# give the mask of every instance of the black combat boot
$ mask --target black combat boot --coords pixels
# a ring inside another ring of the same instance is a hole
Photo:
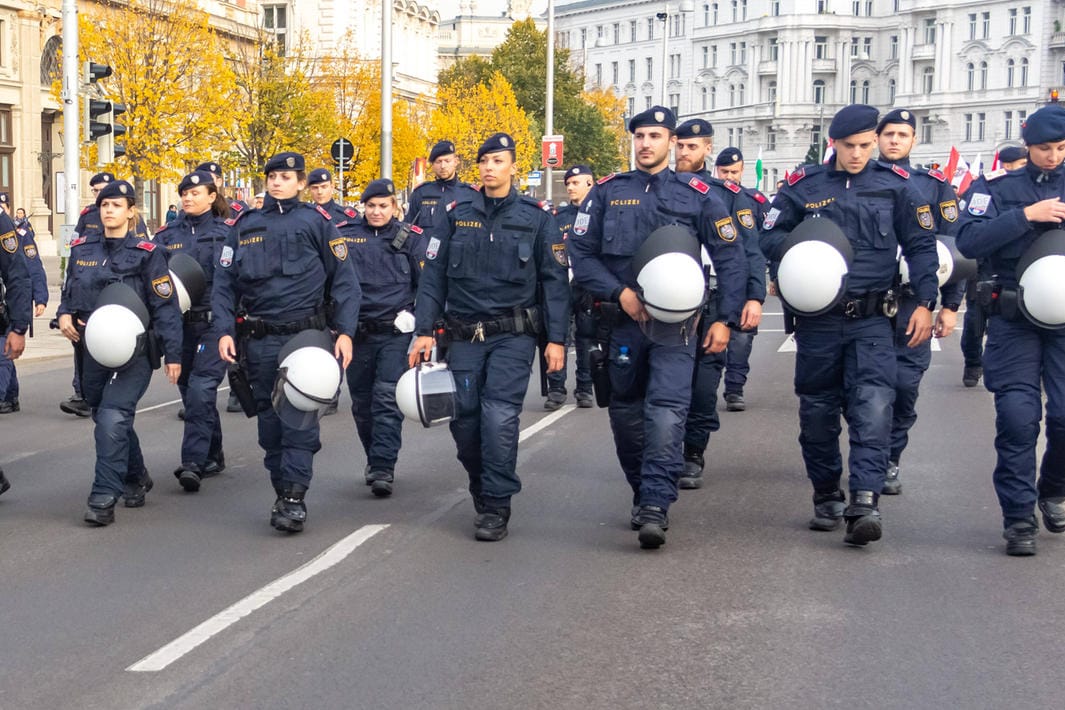
[[[681,489],[697,489],[701,487],[703,483],[703,473],[705,466],[703,451],[695,447],[685,444],[683,457],[684,459],[684,466],[683,471],[678,481],[678,487]]]
[[[841,523],[844,515],[845,499],[843,492],[837,489],[836,491],[824,493],[815,492],[813,495],[814,515],[807,526],[812,530],[823,531],[831,531],[837,529]]]
[[[6,478],[4,474],[2,469],[0,469],[0,495],[10,489],[10,482]]]
[[[117,497],[112,494],[91,494],[88,499],[88,506],[83,518],[85,522],[91,525],[100,527],[108,525],[114,522],[114,510],[117,503]]]
[[[844,512],[844,517],[847,523],[847,527],[844,542],[857,546],[862,546],[880,539],[882,535],[882,526],[880,514],[877,508],[877,496],[871,491],[853,491],[851,495],[851,502]]]
[[[1056,533],[1061,533],[1065,532],[1065,498],[1056,497],[1054,498],[1047,498],[1039,500],[1038,506],[1041,511],[1044,525],[1049,532]],[[0,492],[2,492],[2,487],[0,487]]]
[[[307,512],[304,497],[308,487],[298,484],[287,484],[279,493],[279,495],[272,509],[271,518],[271,526],[280,531],[294,533],[302,531],[307,517]]]
[[[224,452],[220,449],[217,453],[210,455],[201,472],[201,478],[207,478],[218,475],[226,469]]]
[[[485,508],[483,512],[477,514],[475,521],[475,540],[493,542],[504,539],[508,534],[508,524],[511,512],[510,508],[498,507],[500,508]]]
[[[881,492],[882,495],[900,495],[902,487],[899,478],[899,466],[897,462],[890,460],[885,476],[885,480]]]
[[[1032,556],[1036,554],[1036,538],[1038,531],[1038,524],[1034,515],[1024,519],[1006,519],[1003,537],[1007,541],[1006,550],[1007,555],[1014,556]]]
[[[371,469],[367,475],[367,481],[371,488],[371,492],[378,497],[387,497],[391,495],[393,491],[394,475],[394,470],[390,468],[376,467]]]
[[[665,544],[666,540],[665,532],[670,528],[667,513],[662,507],[656,506],[642,505],[634,519],[639,525],[639,532],[638,539],[642,549],[656,549]]]
[[[174,474],[182,488],[187,492],[197,492],[200,488],[202,478],[204,477],[200,467],[196,464],[188,463],[183,463],[181,467],[175,470]]]
[[[123,495],[125,507],[130,508],[141,507],[145,505],[146,497],[147,492],[151,490],[154,484],[146,468],[139,478],[133,481],[129,481],[125,482]]]

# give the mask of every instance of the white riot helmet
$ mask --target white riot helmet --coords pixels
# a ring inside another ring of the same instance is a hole
[[[85,325],[85,346],[92,358],[101,365],[112,370],[123,370],[139,355],[144,353],[149,323],[149,315],[146,305],[133,288],[120,282],[107,285],[100,293],[94,309]]]
[[[639,297],[652,320],[641,324],[641,328],[650,339],[661,344],[678,344],[686,341],[695,328],[706,296],[706,278],[703,269],[699,242],[687,228],[679,225],[667,225],[656,229],[646,239],[633,257],[632,266],[639,289]]]
[[[279,366],[272,396],[273,407],[283,422],[296,429],[305,430],[316,424],[328,407],[336,401],[341,383],[341,368],[334,355],[332,335],[326,331],[316,330],[304,330],[285,343],[278,355]]]
[[[168,267],[181,312],[186,313],[191,307],[199,304],[206,291],[206,278],[202,267],[191,255],[181,252],[176,252],[168,256]]]
[[[456,406],[455,402],[456,386],[453,376],[447,364],[442,362],[422,362],[405,372],[398,381],[396,387],[396,397],[397,405],[407,419],[420,423],[427,428],[450,421],[454,418]]]
[[[846,290],[848,273],[853,260],[853,248],[838,225],[826,218],[810,218],[799,224],[785,239],[781,248],[781,257],[777,273],[777,285],[781,298],[790,310],[800,315],[815,316],[828,312],[839,302]]]
[[[941,287],[970,279],[976,276],[977,265],[975,260],[964,257],[957,249],[954,236],[936,234],[936,241],[938,265],[937,273],[938,285]],[[901,255],[901,246],[899,252],[900,284],[908,284],[910,280],[908,263],[905,257]]]
[[[1040,235],[1025,251],[1018,262],[1016,272],[1018,283],[1018,304],[1023,314],[1034,324],[1051,329],[1065,328],[1065,229],[1052,229]]]

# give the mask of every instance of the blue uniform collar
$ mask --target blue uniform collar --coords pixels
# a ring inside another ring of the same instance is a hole
[[[1065,170],[1065,163],[1062,164],[1051,170],[1042,170],[1029,161],[1024,168],[1035,183],[1045,182],[1058,177],[1062,175]]]
[[[632,172],[643,184],[657,186],[665,183],[673,173],[672,169],[667,168],[653,174],[645,171],[638,168]]]
[[[191,227],[196,228],[202,227],[213,219],[214,214],[212,210],[208,209],[207,211],[199,215],[193,216],[186,213],[184,215],[184,219]]]
[[[394,216],[387,224],[379,228],[373,227],[363,218],[363,223],[365,227],[373,232],[375,236],[390,236],[392,232],[396,229],[398,222]]]
[[[298,193],[296,196],[279,200],[268,194],[264,197],[262,212],[268,212],[275,209],[281,213],[287,213],[297,208],[301,203]]]

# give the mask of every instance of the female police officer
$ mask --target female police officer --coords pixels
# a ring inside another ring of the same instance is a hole
[[[306,185],[304,156],[289,151],[274,156],[265,164],[267,195],[262,209],[240,213],[235,219],[220,256],[212,291],[212,310],[220,357],[228,363],[236,363],[237,304],[248,314],[244,322],[255,326],[241,346],[258,416],[258,440],[265,452],[264,461],[278,497],[271,512],[271,524],[280,531],[300,532],[306,518],[304,497],[312,476],[312,457],[320,446],[317,420],[301,429],[288,424],[273,410],[271,397],[279,367],[278,356],[284,345],[302,330],[321,330],[330,324],[338,334],[334,351],[346,369],[352,358],[352,339],[357,326],[360,294],[359,283],[345,244],[324,209],[300,202],[299,195]],[[326,314],[332,298],[332,324]]]
[[[347,373],[356,428],[367,457],[366,481],[375,496],[384,497],[391,495],[396,460],[401,443],[402,416],[395,399],[396,384],[404,369],[405,357],[414,325],[412,310],[425,250],[425,239],[419,227],[402,223],[395,219],[397,205],[393,183],[388,178],[372,181],[363,191],[361,199],[365,207],[365,220],[357,223],[346,238],[360,279],[362,297],[355,352]]]
[[[216,405],[217,389],[226,371],[225,364],[218,355],[215,336],[210,324],[210,290],[216,265],[229,227],[224,223],[229,214],[229,206],[215,184],[213,175],[205,171],[196,171],[184,177],[178,187],[183,212],[156,232],[156,242],[166,246],[168,257],[178,254],[190,255],[199,265],[204,274],[204,295],[184,313],[184,333],[182,353],[182,372],[178,384],[185,410],[184,429],[181,452],[181,465],[174,473],[183,489],[189,492],[199,491],[201,479],[220,473],[225,467],[219,414]]]
[[[993,477],[1004,520],[1007,555],[1035,555],[1037,524],[1034,513],[1037,501],[1047,530],[1056,533],[1065,532],[1065,329],[1047,327],[1018,306],[1028,295],[1018,289],[1026,253],[1044,232],[1057,229],[1065,219],[1065,108],[1051,103],[1032,114],[1022,128],[1022,137],[1029,147],[1029,164],[1021,170],[993,172],[977,180],[968,193],[956,244],[963,255],[986,262],[987,272],[995,275],[992,282],[982,282],[980,291],[990,310],[983,367],[986,388],[995,394],[997,462]],[[1046,394],[1046,448],[1037,485],[1035,455],[1042,409],[1042,391]],[[1064,275],[1051,273],[1052,280],[1060,282]]]
[[[110,181],[95,197],[104,233],[87,233],[72,242],[67,275],[58,312],[59,330],[75,344],[82,339],[89,317],[100,304],[98,298],[106,286],[115,283],[125,284],[147,305],[155,335],[149,330],[147,340],[157,336],[161,339],[166,357],[166,374],[172,384],[177,382],[181,369],[181,317],[163,252],[153,243],[139,238],[133,233],[137,223],[134,188],[127,181]],[[146,469],[133,425],[136,404],[147,388],[153,368],[158,365],[150,354],[155,348],[148,347],[136,352],[129,361],[118,369],[99,363],[90,348],[86,348],[82,374],[82,390],[95,422],[96,459],[95,476],[84,519],[92,525],[103,526],[113,522],[115,506],[119,497],[124,497],[126,507],[141,507],[152,482]]]

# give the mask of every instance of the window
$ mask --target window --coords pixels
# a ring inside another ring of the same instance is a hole
[[[617,45],[621,43],[621,27],[620,23],[614,23],[612,27],[613,44]]]
[[[823,104],[825,99],[825,82],[822,80],[815,80],[813,83],[814,102],[817,104]]]
[[[636,59],[628,59],[628,82],[636,82]]]
[[[1013,138],[1013,111],[1004,111],[1004,139],[1008,140]]]
[[[928,144],[932,143],[932,123],[929,117],[925,116],[920,119],[920,142]]]
[[[1013,35],[1017,33],[1017,27],[1018,11],[1015,7],[1008,10],[1008,34]]]
[[[287,33],[287,6],[283,5],[265,5],[263,8],[263,28],[275,36],[278,47],[283,55],[287,45],[286,37]]]
[[[569,32],[561,31],[556,33],[556,46],[563,48],[569,48],[570,34]]]
[[[981,15],[982,26],[981,39],[990,39],[990,12],[982,12]]]
[[[857,96],[858,96],[857,87],[857,80],[851,80],[849,86],[850,93],[849,94],[850,98],[849,103],[853,104],[858,103]]]
[[[670,74],[671,78],[676,78],[680,77],[681,71],[681,54],[676,54],[670,55]]]
[[[979,87],[982,91],[987,89],[988,68],[988,64],[986,61],[982,61],[979,66]]]
[[[745,105],[745,84],[741,82],[738,86],[738,101],[739,105]]]
[[[870,82],[867,80],[863,80],[861,87],[861,103],[868,104],[871,102],[869,100],[870,96]]]
[[[651,108],[653,100],[651,96],[645,96],[645,110]]]
[[[0,190],[11,196],[12,191],[15,149],[12,134],[12,109],[10,105],[0,106]],[[143,204],[149,204],[145,200]]]
[[[655,20],[654,16],[647,19],[647,40],[653,40],[654,38]]]
[[[742,129],[737,127],[728,128],[728,146],[742,150]]]
[[[719,14],[718,16],[719,4],[715,2],[711,4],[712,24],[716,26],[718,23]]]
[[[704,46],[701,48],[702,62],[702,68],[708,68],[709,56],[709,46]]]
[[[814,125],[811,132],[811,144],[816,147],[819,152],[822,145],[822,133],[820,125]]]
[[[1031,7],[1022,7],[1022,33],[1027,34],[1031,34]]]
[[[770,103],[775,103],[777,99],[777,82],[774,80],[768,82],[767,87],[767,101]]]
[[[748,0],[741,0],[741,18],[744,22],[747,20]]]
[[[969,33],[968,40],[975,40],[977,36],[977,16],[976,12],[968,14]]]
[[[862,7],[862,0],[852,0],[852,14],[855,16],[860,16]]]
[[[898,59],[898,48],[899,44],[897,35],[893,35],[890,37],[889,52],[889,57],[892,61]]]
[[[815,36],[815,59],[826,59],[828,51],[827,37],[823,36]]]
[[[637,20],[631,20],[629,24],[629,42],[636,42],[637,40],[638,23]]]
[[[777,62],[779,58],[779,46],[778,39],[774,37],[769,39],[768,50],[767,54],[769,61]]]
[[[615,61],[611,63],[611,76],[612,80],[611,83],[616,87],[619,83],[619,67],[618,62]]]
[[[669,94],[668,99],[668,106],[673,110],[674,114],[679,114],[680,98],[679,92],[674,94]]]
[[[686,15],[683,13],[679,13],[670,17],[670,37],[681,37],[685,35],[686,27]]]
[[[780,16],[780,0],[771,0],[771,16]]]
[[[740,42],[739,49],[739,64],[743,65],[746,64],[746,52],[747,44],[744,40],[744,42]]]
[[[729,44],[730,50],[730,65],[736,65],[738,57],[737,48],[737,42],[733,42]]]
[[[596,25],[596,32],[597,41],[600,45],[603,43],[605,34],[603,25]]]
[[[827,0],[817,0],[817,14],[828,14],[828,4]]]
[[[585,49],[587,45],[587,28],[581,28],[579,36],[579,49]]]
[[[936,27],[934,18],[929,18],[924,20],[924,38],[925,44],[935,44],[936,40]]]
[[[703,26],[706,27],[711,25],[711,9],[709,3],[703,5]]]
[[[635,116],[635,97],[629,97],[627,101],[627,116],[630,117]]]
[[[594,64],[594,70],[595,84],[597,87],[602,86],[602,65],[598,63]]]
[[[896,87],[897,87],[895,79],[890,79],[888,83],[888,92],[889,96],[888,101],[888,105],[893,105],[895,101],[896,97]]]
[[[777,135],[775,129],[770,125],[766,130],[766,136],[765,141],[767,150],[772,151],[776,151],[776,141]]]
[[[964,142],[971,142],[973,135],[973,114],[967,112],[964,116]]]
[[[646,67],[646,81],[652,81],[654,73],[653,70],[653,57],[648,57],[645,59]]]
[[[736,86],[733,84],[729,84],[729,106],[731,107],[736,106]]]
[[[738,22],[738,0],[731,0],[731,22]]]
[[[986,113],[977,113],[977,140],[982,142],[985,138],[985,131]]]
[[[934,69],[931,67],[927,67],[923,70],[922,79],[922,89],[925,94],[932,94],[934,87]]]
[[[718,51],[717,45],[711,45],[711,66],[716,67],[718,63]]]
[[[709,91],[707,87],[703,87],[701,91],[701,109],[705,111],[710,108],[709,103]]]
[[[851,39],[850,52],[850,56],[853,58],[857,58],[859,55],[860,43],[859,45],[860,40],[858,37],[854,37]]]
[[[1028,85],[1028,81],[1029,61],[1027,58],[1022,58],[1020,61],[1020,86],[1024,87]]]
[[[1006,74],[1007,72],[1006,83],[1007,87],[1013,87],[1015,80],[1015,62],[1012,58],[1007,60],[1006,65]]]
[[[973,91],[975,86],[975,69],[974,64],[970,62],[966,65],[967,77],[967,91]]]
[[[62,73],[61,66],[60,51],[62,43],[61,36],[55,35],[47,40],[42,50],[40,70],[40,83],[44,86],[50,86],[54,80],[61,79]]]
[[[866,59],[871,59],[872,51],[872,45],[873,37],[865,37],[863,41],[863,50],[862,57]]]

